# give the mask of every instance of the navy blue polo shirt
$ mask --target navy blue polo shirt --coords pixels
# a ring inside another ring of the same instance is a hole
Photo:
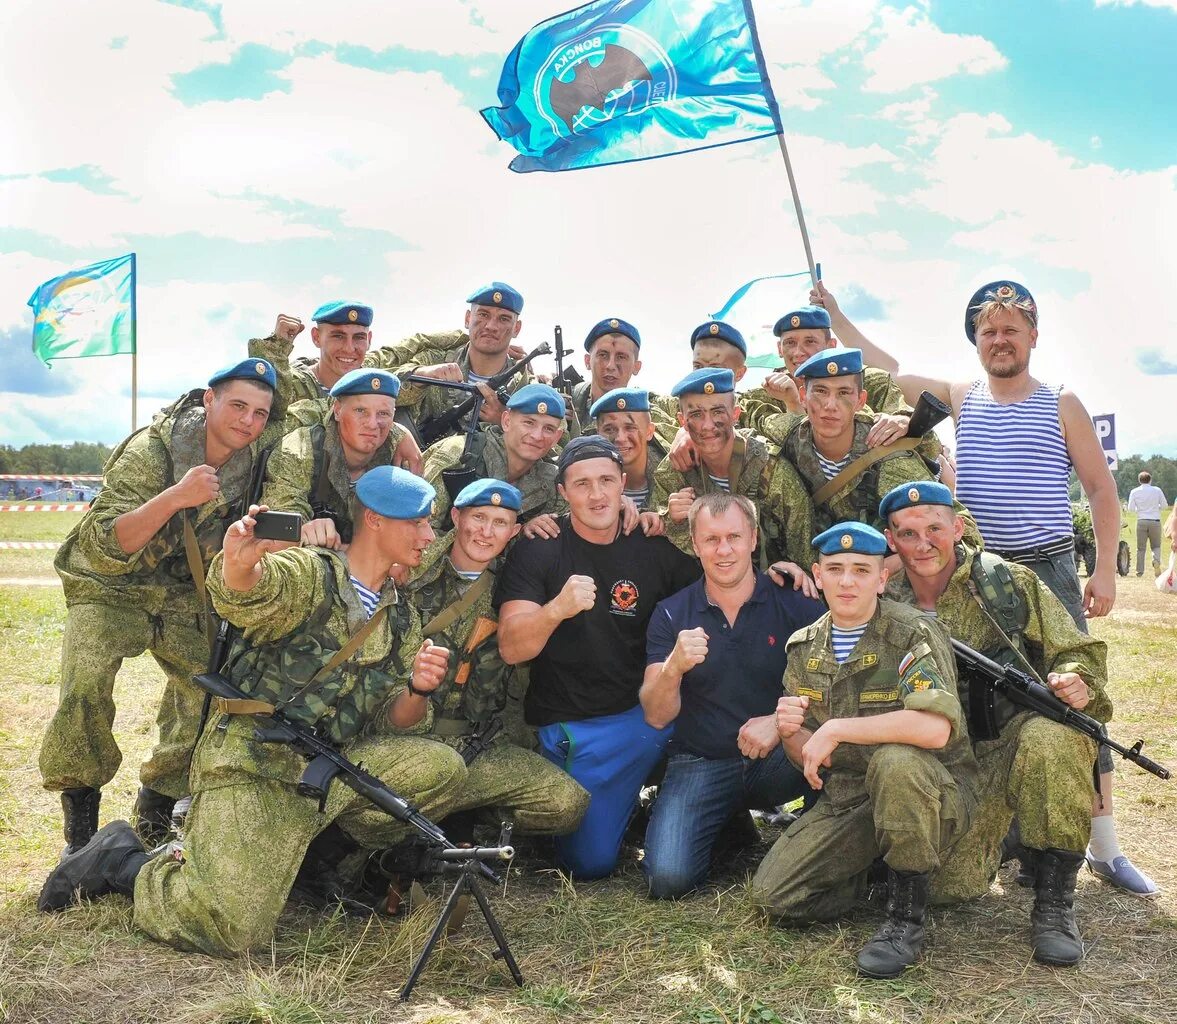
[[[673,650],[679,631],[702,627],[708,635],[708,653],[704,662],[684,674],[681,685],[681,709],[677,717],[669,753],[686,753],[713,759],[739,757],[738,732],[748,719],[773,713],[783,692],[783,678],[787,661],[786,642],[795,631],[817,620],[826,610],[823,604],[792,589],[791,583],[778,587],[767,574],[759,573],[751,600],[742,606],[732,627],[723,612],[709,601],[702,579],[657,604],[647,630],[647,665],[664,662]]]

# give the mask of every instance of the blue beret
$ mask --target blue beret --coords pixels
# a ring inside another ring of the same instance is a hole
[[[856,521],[837,524],[817,535],[812,541],[812,546],[821,554],[831,555],[850,552],[862,554],[884,556],[887,551],[887,543],[882,533],[870,526]]]
[[[595,418],[605,413],[616,412],[649,412],[649,392],[639,388],[617,388],[608,392],[592,404],[589,411],[591,416]]]
[[[862,353],[860,349],[852,348],[829,348],[815,354],[798,367],[792,375],[796,378],[826,378],[861,373],[863,369]]]
[[[312,315],[312,319],[317,323],[342,324],[357,325],[367,327],[371,325],[373,318],[373,309],[361,303],[339,300],[322,304]]]
[[[335,399],[347,396],[369,394],[386,395],[394,399],[398,396],[401,385],[399,379],[391,373],[381,370],[359,368],[348,372],[342,376],[330,390],[329,395]]]
[[[783,315],[774,325],[773,333],[778,336],[787,331],[801,329],[831,329],[831,321],[827,310],[819,306],[804,306]]]
[[[745,340],[740,331],[730,324],[720,321],[709,321],[696,328],[690,337],[692,349],[698,341],[706,339],[718,340],[731,344],[746,356],[747,348]]]
[[[462,509],[469,507],[496,506],[516,512],[521,512],[522,494],[517,488],[506,482],[492,478],[477,480],[463,488],[454,500],[452,507]]]
[[[368,471],[359,478],[355,486],[356,496],[363,506],[384,517],[401,520],[410,520],[430,516],[437,491],[427,481],[399,467],[381,466]]]
[[[233,380],[243,380],[258,384],[263,384],[276,391],[277,388],[277,376],[274,368],[267,360],[255,358],[249,358],[218,370],[208,379],[208,388],[223,382]]]
[[[980,306],[987,301],[1000,301],[1021,304],[1029,303],[1030,308],[1029,313],[1032,326],[1037,326],[1037,307],[1031,294],[1025,286],[1017,282],[1009,280],[999,280],[984,285],[973,294],[966,308],[965,319],[965,332],[969,341],[975,345],[975,317]]]
[[[693,371],[677,383],[671,390],[672,396],[677,398],[685,394],[698,394],[729,393],[734,391],[734,373],[730,369],[712,368],[701,368]]]
[[[498,281],[492,281],[491,283],[474,291],[467,299],[468,303],[501,308],[517,314],[521,313],[523,306],[523,299],[520,293],[506,283]]]
[[[531,383],[517,390],[510,398],[506,406],[508,410],[526,413],[546,415],[561,419],[565,416],[566,408],[562,396],[550,386],[540,383]]]
[[[640,334],[635,326],[624,320],[617,318],[609,318],[599,322],[591,328],[586,337],[584,344],[585,350],[589,351],[596,340],[604,335],[617,334],[627,337],[640,349],[641,343]]]
[[[879,507],[879,517],[886,521],[893,512],[911,507],[923,505],[937,505],[954,508],[953,495],[948,487],[938,482],[927,480],[918,480],[899,485],[888,492],[881,501]]]

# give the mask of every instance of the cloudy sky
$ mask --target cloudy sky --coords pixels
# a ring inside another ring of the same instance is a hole
[[[0,443],[118,439],[130,428],[129,357],[61,361],[48,371],[31,356],[29,296],[38,283],[78,266],[134,250],[139,254],[140,411],[150,411],[236,356],[248,337],[268,334],[279,311],[306,318],[321,301],[346,295],[374,305],[376,344],[418,331],[459,327],[466,293],[493,277],[509,281],[525,294],[523,343],[546,340],[557,322],[574,342],[600,317],[623,316],[643,330],[643,383],[662,390],[685,372],[689,332],[748,278],[805,269],[805,262],[778,149],[772,139],[644,163],[561,174],[516,175],[506,170],[513,151],[487,128],[477,111],[494,103],[503,58],[529,26],[566,8],[559,0],[336,0],[326,4],[267,0],[4,0],[0,23]],[[977,285],[1004,276],[1026,282],[1042,311],[1036,374],[1076,389],[1091,412],[1117,414],[1120,453],[1177,453],[1177,62],[1177,0],[956,0],[893,5],[875,0],[754,0],[763,46],[781,108],[815,251],[828,285],[862,326],[910,368],[961,379],[978,369],[962,330],[964,305]],[[729,317],[749,335],[751,352],[769,351],[774,313],[804,300],[808,287],[796,282],[758,288]]]

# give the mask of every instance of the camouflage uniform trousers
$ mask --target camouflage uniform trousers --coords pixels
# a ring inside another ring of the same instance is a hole
[[[1024,846],[1033,849],[1055,848],[1077,853],[1084,852],[1090,837],[1090,816],[1093,793],[1092,767],[1096,757],[1096,746],[1092,740],[1064,726],[1024,711],[1008,723],[998,739],[976,743],[975,752],[980,769],[979,790],[981,797],[968,832],[957,843],[933,879],[932,898],[938,904],[957,902],[985,895],[1000,865],[1001,842],[1016,814]]]
[[[323,813],[314,799],[298,795],[292,783],[231,770],[216,772],[215,785],[199,787],[188,814],[182,861],[160,855],[147,863],[136,878],[134,924],[149,935],[178,949],[223,956],[235,955],[269,941],[310,842],[333,821],[363,847],[372,850],[386,848],[406,838],[409,827],[376,809],[351,789],[338,782],[331,786]],[[437,743],[418,737],[381,737],[348,744],[343,752],[435,821],[452,791],[463,782],[466,773],[459,756],[439,759],[429,755]],[[217,730],[210,726],[204,741]]]
[[[191,681],[194,674],[205,671],[209,654],[207,638],[195,607],[165,608],[156,616],[136,607],[80,602],[69,607],[63,641],[59,704],[42,743],[38,764],[47,790],[87,787],[100,788],[113,778],[123,759],[112,731],[115,715],[113,695],[116,677],[124,659],[150,652],[165,674],[166,683],[157,714],[158,742],[139,773],[142,784],[177,799],[189,793],[189,767],[203,703],[203,693]]]
[[[495,821],[512,820],[518,833],[560,835],[575,831],[589,805],[589,793],[570,776],[539,754],[505,742],[498,742],[477,756],[467,768],[466,781],[452,792],[443,805],[442,816],[462,811],[483,808]],[[438,749],[429,756],[444,758],[443,750],[460,761],[461,757],[449,746],[436,742]]]
[[[880,854],[892,870],[930,872],[939,866],[941,857],[968,828],[972,795],[964,791],[933,753],[905,744],[882,744],[871,755],[866,774],[867,799],[848,806],[834,807],[828,798],[821,798],[780,837],[761,863],[752,882],[752,901],[771,915],[787,922],[827,921],[842,917],[852,908],[868,869]]]

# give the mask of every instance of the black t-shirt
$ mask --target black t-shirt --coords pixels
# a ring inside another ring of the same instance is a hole
[[[533,727],[620,713],[635,706],[646,666],[645,645],[647,625],[657,603],[701,576],[698,562],[661,537],[647,538],[639,529],[608,544],[593,544],[576,535],[567,515],[559,517],[560,535],[556,539],[520,538],[510,552],[498,579],[494,602],[496,610],[508,601],[525,600],[544,605],[558,594],[572,574],[591,577],[597,584],[595,607],[560,623],[539,655],[530,664],[530,683],[525,702],[525,718]]]
[[[793,633],[815,621],[826,611],[824,605],[793,590],[791,582],[780,588],[761,572],[752,597],[741,608],[731,627],[722,611],[708,600],[702,579],[659,604],[648,629],[647,662],[653,664],[665,661],[673,650],[680,631],[703,626],[709,638],[707,659],[683,675],[680,692],[682,701],[669,751],[717,759],[740,757],[737,741],[740,728],[751,718],[772,714],[783,691],[783,676],[787,662],[786,643]]]

